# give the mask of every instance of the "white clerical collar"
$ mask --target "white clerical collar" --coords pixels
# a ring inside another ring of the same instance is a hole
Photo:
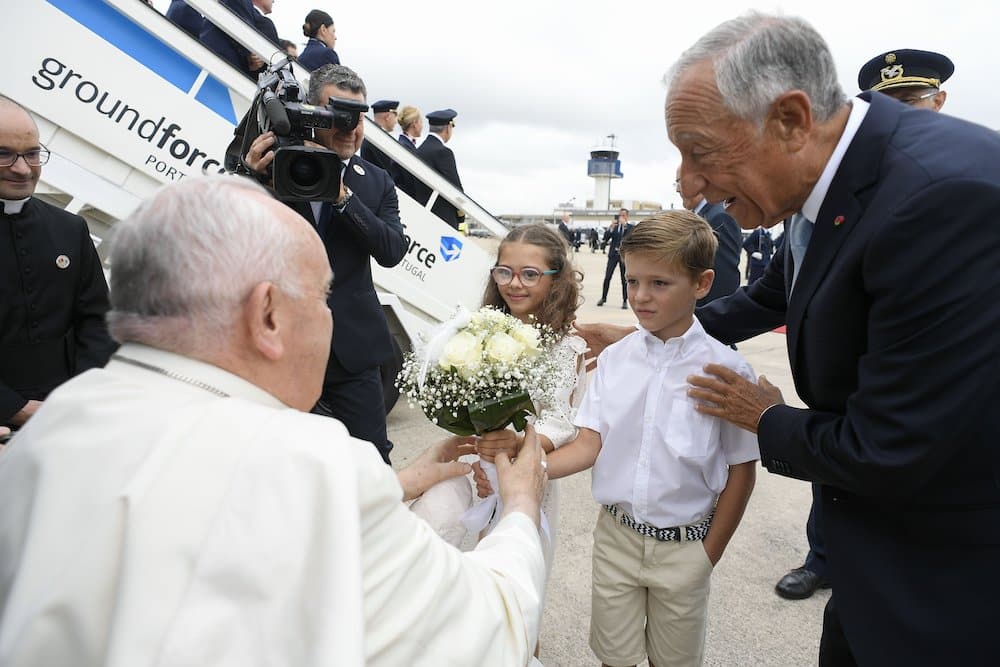
[[[816,222],[820,209],[835,175],[849,146],[856,134],[870,106],[864,99],[854,98],[851,102],[851,109],[849,117],[843,132],[820,177],[800,211],[810,221]]]
[[[3,214],[12,215],[21,213],[23,208],[30,198],[30,197],[22,199],[16,200],[0,199],[3,204]]]
[[[696,205],[692,212],[698,215],[701,215],[705,209],[709,206],[707,199],[702,198],[700,204]]]

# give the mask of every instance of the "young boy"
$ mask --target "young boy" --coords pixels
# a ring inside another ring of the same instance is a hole
[[[753,371],[738,353],[708,336],[693,315],[696,301],[708,293],[714,277],[712,267],[717,241],[708,223],[688,211],[671,211],[651,217],[635,227],[620,247],[626,267],[628,301],[639,321],[640,329],[604,350],[574,422],[580,427],[577,438],[548,455],[549,478],[561,477],[592,467],[592,493],[601,508],[594,534],[591,637],[589,645],[606,666],[636,665],[648,656],[651,667],[702,664],[710,576],[741,519],[754,484],[758,452],[756,436],[719,419],[697,412],[687,393],[687,376],[702,373],[706,363],[719,363],[754,381]]]

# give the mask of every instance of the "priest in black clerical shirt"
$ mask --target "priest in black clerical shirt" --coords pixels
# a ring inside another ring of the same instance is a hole
[[[38,128],[29,114],[17,104],[0,97],[0,285],[0,424],[19,428],[35,413],[51,390],[69,378],[88,369],[105,365],[116,346],[106,330],[104,316],[109,307],[108,290],[101,264],[84,219],[32,197],[43,166],[50,153],[39,143]]]

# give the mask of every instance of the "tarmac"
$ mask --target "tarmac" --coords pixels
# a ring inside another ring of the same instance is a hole
[[[808,549],[804,530],[811,500],[809,484],[772,474],[758,466],[757,482],[741,524],[713,573],[704,664],[714,666],[797,666],[816,665],[824,606],[831,592],[823,589],[807,600],[789,601],[776,596],[774,585],[789,569],[802,565]],[[548,586],[540,639],[540,660],[547,667],[573,667],[600,664],[589,648],[592,531],[599,510],[590,493],[590,471],[560,480],[560,512],[555,560]],[[574,256],[575,267],[584,273],[583,304],[576,315],[579,322],[635,323],[631,310],[621,309],[621,286],[617,273],[612,279],[609,302],[597,308],[607,257],[584,246]],[[394,467],[401,467],[446,433],[429,422],[418,409],[410,409],[403,397],[388,416],[389,438],[396,444],[392,454]],[[764,375],[781,389],[787,404],[802,406],[793,388],[783,333],[770,332],[737,345],[758,375]],[[492,251],[497,246],[495,239],[474,239]],[[468,538],[462,549],[471,549],[474,543]]]

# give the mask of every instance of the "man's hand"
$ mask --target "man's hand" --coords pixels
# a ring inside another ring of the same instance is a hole
[[[494,462],[497,455],[502,451],[511,459],[516,457],[523,441],[516,432],[510,429],[485,432],[479,439],[477,445],[477,452],[481,459],[490,462]]]
[[[258,174],[263,175],[267,173],[267,169],[274,159],[274,151],[271,149],[276,140],[273,131],[269,131],[260,135],[252,142],[244,159],[246,166]]]
[[[24,425],[37,411],[43,404],[43,401],[33,400],[29,400],[20,410],[11,417],[9,421],[13,426],[20,427]]]
[[[634,331],[634,327],[598,323],[586,324],[574,322],[575,331],[586,341],[588,348],[586,355],[586,370],[593,370],[597,364],[597,358],[606,347],[617,342]]]
[[[507,455],[502,452],[498,454],[495,461],[497,468],[499,487],[499,493],[504,504],[504,515],[516,511],[525,512],[538,526],[540,519],[540,505],[548,475],[542,465],[543,454],[533,427],[526,426],[523,445],[515,462],[511,463]]]
[[[699,412],[721,418],[753,433],[757,433],[757,426],[761,416],[767,408],[777,404],[784,404],[780,390],[769,382],[764,376],[760,376],[757,384],[752,383],[730,369],[717,364],[708,364],[703,369],[712,377],[698,376],[688,376],[688,382],[692,385],[687,394],[701,402],[695,407]]]
[[[453,436],[430,447],[408,466],[397,473],[398,480],[404,492],[404,500],[411,500],[417,498],[433,485],[451,478],[468,474],[472,469],[470,465],[456,460],[461,456],[475,453],[475,446],[469,442],[469,438]]]
[[[5,446],[5,442],[4,438],[10,435],[11,431],[8,427],[0,426],[0,452],[2,452]]]
[[[247,55],[248,69],[251,72],[256,72],[261,69],[263,69],[265,65],[265,61],[256,54],[255,53],[251,53]]]

